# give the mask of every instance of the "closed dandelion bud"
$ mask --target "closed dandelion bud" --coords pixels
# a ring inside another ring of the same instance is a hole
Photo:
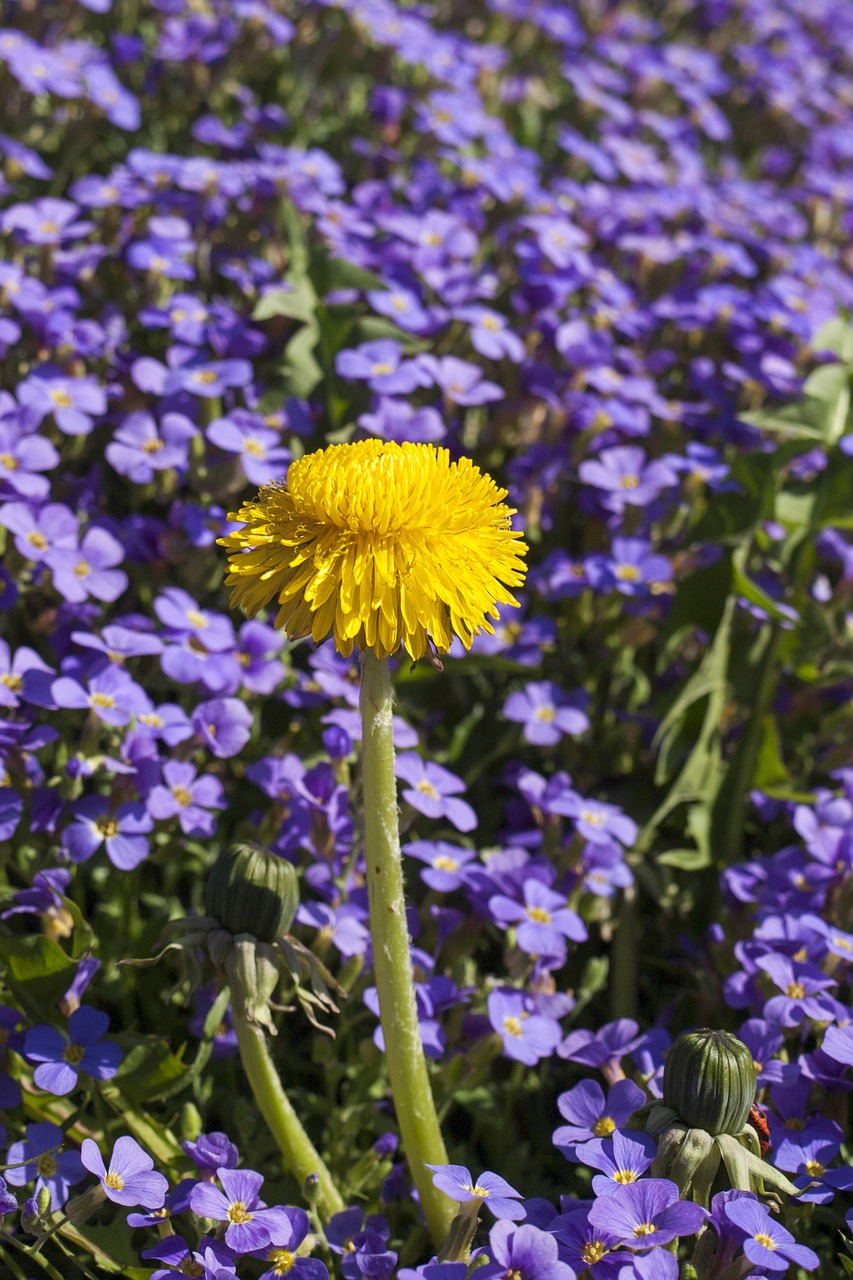
[[[292,864],[259,846],[247,843],[234,846],[218,858],[208,875],[204,897],[205,909],[230,935],[251,934],[258,940],[270,943],[288,931],[298,907],[298,890],[297,873]]]
[[[703,1029],[681,1036],[674,1044],[667,1058],[663,1078],[663,1104],[675,1111],[682,1123],[690,1128],[703,1129],[712,1136],[724,1134],[737,1135],[746,1124],[755,1095],[756,1079],[752,1054],[742,1042],[728,1032]]]

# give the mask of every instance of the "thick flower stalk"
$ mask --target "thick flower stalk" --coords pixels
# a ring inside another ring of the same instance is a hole
[[[433,1184],[427,1165],[447,1163],[418,1026],[400,850],[392,725],[392,695],[388,658],[403,646],[413,659],[449,649],[455,635],[469,649],[475,634],[492,631],[498,604],[517,605],[510,589],[523,583],[525,544],[511,526],[512,510],[502,503],[506,493],[466,458],[451,463],[449,452],[429,445],[368,441],[321,450],[291,464],[286,481],[265,488],[231,517],[244,525],[220,541],[228,548],[232,602],[252,615],[274,600],[279,608],[274,622],[293,638],[311,635],[317,643],[331,634],[342,655],[361,650],[365,850],[375,974],[392,1094],[409,1165],[435,1245],[444,1241],[453,1217],[452,1206]]]

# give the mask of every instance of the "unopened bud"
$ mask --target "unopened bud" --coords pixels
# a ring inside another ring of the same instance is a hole
[[[209,873],[205,887],[204,901],[206,913],[215,918],[226,931],[233,935],[251,934],[260,941],[270,943],[287,932],[294,918],[299,902],[297,872],[292,864],[258,845],[245,843],[237,845],[220,855]]]
[[[755,1097],[756,1077],[753,1057],[746,1045],[729,1032],[703,1029],[681,1036],[674,1044],[666,1060],[663,1079],[663,1104],[674,1111],[682,1123],[689,1128],[703,1129],[712,1136],[724,1134],[737,1135],[745,1126]]]

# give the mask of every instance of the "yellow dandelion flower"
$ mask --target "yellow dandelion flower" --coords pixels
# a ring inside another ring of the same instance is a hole
[[[228,549],[232,606],[242,606],[251,618],[274,599],[280,606],[274,623],[293,639],[310,635],[316,643],[333,633],[336,648],[347,657],[355,646],[385,658],[403,645],[414,660],[423,656],[430,641],[438,652],[447,652],[455,634],[468,649],[479,631],[492,632],[498,604],[518,605],[509,589],[521,585],[526,572],[522,534],[510,528],[511,509],[502,502],[507,493],[466,458],[451,463],[449,452],[430,445],[371,440],[326,448],[291,463],[286,480],[262,487],[257,497],[228,518],[244,526],[218,541]]]

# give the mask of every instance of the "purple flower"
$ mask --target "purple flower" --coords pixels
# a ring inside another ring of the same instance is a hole
[[[152,481],[156,473],[173,468],[184,470],[188,464],[190,443],[198,433],[192,422],[185,415],[173,412],[164,414],[158,426],[153,416],[145,412],[135,412],[128,415],[114,435],[113,441],[108,444],[105,452],[107,460],[115,470],[137,484],[146,484]]]
[[[177,816],[182,830],[187,836],[210,836],[215,828],[216,819],[208,810],[225,808],[222,784],[219,779],[207,774],[198,776],[193,765],[188,762],[173,760],[165,763],[162,772],[163,782],[152,787],[146,799],[147,812],[156,820],[166,820]]]
[[[589,1221],[591,1226],[606,1230],[616,1236],[619,1242],[634,1249],[647,1249],[666,1244],[679,1237],[692,1235],[699,1231],[709,1213],[696,1203],[681,1201],[676,1184],[666,1179],[644,1179],[638,1182],[618,1188],[613,1194],[598,1198],[590,1210]]]
[[[498,360],[505,357],[516,363],[521,363],[525,353],[524,343],[509,327],[507,319],[499,313],[482,306],[460,307],[455,313],[455,317],[470,324],[469,334],[472,345],[478,353],[490,359]]]
[[[228,417],[219,418],[210,423],[205,434],[210,442],[227,453],[239,455],[246,478],[253,484],[259,486],[274,480],[285,472],[291,457],[291,451],[281,445],[279,434],[265,427],[263,419],[256,415],[237,409]]]
[[[637,838],[637,824],[615,806],[607,803],[584,798],[567,788],[551,802],[551,811],[572,818],[578,834],[592,843],[610,843],[613,838],[630,847]]]
[[[59,463],[59,453],[47,439],[33,435],[22,435],[6,422],[0,421],[0,486],[6,485],[13,493],[29,499],[45,497],[49,491],[49,480],[37,473],[53,469]]]
[[[181,1235],[173,1234],[165,1237],[149,1248],[141,1251],[140,1257],[165,1265],[155,1268],[149,1280],[176,1280],[176,1276],[196,1276],[200,1280],[223,1280],[227,1276],[233,1276],[235,1272],[234,1260],[231,1251],[222,1243],[205,1236],[201,1241],[197,1250],[191,1250]]]
[[[123,1055],[118,1045],[102,1040],[109,1028],[109,1017],[103,1012],[83,1004],[68,1018],[68,1039],[54,1028],[46,1025],[39,1025],[29,1029],[25,1036],[24,1054],[31,1061],[38,1063],[33,1078],[37,1086],[58,1096],[68,1094],[78,1084],[78,1074],[82,1072],[93,1079],[110,1079],[115,1075]]]
[[[431,443],[446,437],[447,429],[439,413],[430,406],[417,408],[406,401],[386,396],[379,396],[372,412],[359,415],[358,424],[365,432],[398,442]]]
[[[254,1251],[254,1255],[271,1264],[262,1274],[259,1280],[280,1280],[284,1276],[292,1277],[292,1280],[328,1280],[328,1270],[322,1261],[305,1256],[299,1249],[308,1234],[310,1222],[304,1210],[293,1207],[283,1207],[276,1211],[279,1217],[272,1224],[269,1244],[265,1249]]]
[[[483,1275],[482,1280],[495,1280],[499,1276],[505,1280],[575,1280],[575,1272],[568,1264],[558,1259],[558,1244],[553,1234],[528,1224],[517,1226],[508,1221],[499,1221],[492,1227],[489,1238],[489,1251],[493,1260],[482,1268]]]
[[[434,1171],[433,1185],[457,1203],[484,1202],[496,1218],[517,1220],[524,1217],[524,1209],[517,1201],[521,1195],[498,1175],[491,1172],[485,1172],[475,1181],[466,1167],[449,1164],[428,1164],[427,1167]]]
[[[232,359],[221,361],[212,361],[191,366],[185,366],[169,371],[166,376],[164,387],[165,394],[171,395],[179,391],[185,391],[203,398],[213,398],[221,396],[227,388],[245,386],[252,380],[252,366],[249,361],[241,359]]]
[[[85,687],[72,677],[60,677],[51,684],[51,694],[59,707],[91,710],[104,723],[116,727],[128,724],[133,716],[146,710],[148,705],[147,697],[126,671],[112,664],[88,677]]]
[[[140,802],[131,802],[121,805],[112,813],[108,797],[95,796],[81,798],[72,807],[72,821],[62,834],[62,847],[72,861],[76,863],[88,860],[105,841],[108,859],[120,870],[131,870],[147,857],[150,848],[144,834],[153,830],[154,822]]]
[[[589,728],[588,716],[577,705],[577,696],[573,699],[550,681],[528,683],[523,690],[510,694],[503,707],[503,713],[506,718],[524,725],[524,737],[530,743],[536,745],[555,745],[563,734],[579,735]]]
[[[153,1160],[131,1136],[122,1136],[117,1139],[110,1160],[109,1168],[105,1167],[98,1145],[91,1138],[84,1139],[81,1148],[81,1159],[85,1168],[99,1179],[107,1198],[119,1205],[128,1206],[140,1205],[149,1209],[159,1209],[164,1203],[168,1185],[167,1177],[153,1171]]]
[[[35,515],[27,504],[13,502],[0,507],[0,523],[13,533],[16,548],[25,558],[36,561],[44,561],[55,548],[73,548],[77,546],[78,526],[76,518],[66,506],[56,503],[47,504]]]
[[[419,387],[430,386],[430,377],[416,360],[403,361],[401,344],[392,339],[382,339],[361,344],[358,348],[340,351],[335,360],[335,368],[340,377],[351,379],[366,380],[371,390],[384,395],[405,395]]]
[[[203,1217],[228,1223],[225,1232],[225,1243],[238,1254],[266,1248],[270,1243],[274,1232],[281,1225],[286,1231],[288,1224],[287,1218],[282,1221],[283,1210],[268,1209],[258,1196],[264,1180],[258,1172],[220,1167],[217,1174],[222,1190],[209,1183],[200,1183],[191,1191],[190,1204],[193,1211]]]
[[[414,841],[404,845],[403,852],[427,864],[427,868],[420,873],[424,882],[438,892],[450,892],[464,883],[465,876],[464,867],[475,859],[476,855],[473,850],[461,848],[442,841]]]
[[[797,963],[777,952],[759,957],[755,962],[768,976],[782,994],[771,997],[765,1004],[762,1014],[765,1018],[786,1027],[798,1026],[807,1018],[820,1022],[828,1022],[835,1017],[835,1006],[831,998],[824,994],[828,989],[837,985],[835,981],[827,977],[819,967],[805,963]]]
[[[509,1057],[530,1066],[553,1053],[560,1039],[561,1033],[559,1025],[556,1021],[535,1012],[535,1005],[530,997],[521,992],[496,990],[489,994],[487,1002],[488,1017],[493,1029],[501,1035],[504,1053]]]
[[[239,1158],[239,1153],[237,1148],[224,1133],[216,1131],[206,1135],[202,1133],[195,1141],[187,1140],[182,1143],[183,1149],[195,1164],[202,1179],[212,1181],[220,1167],[235,1168]]]
[[[68,1197],[70,1187],[80,1181],[86,1174],[78,1152],[74,1149],[58,1150],[65,1144],[65,1135],[57,1125],[46,1121],[27,1125],[24,1140],[12,1143],[4,1160],[8,1167],[6,1174],[9,1184],[22,1187],[35,1179],[35,1195],[43,1186],[50,1190],[52,1210],[61,1209]]]
[[[72,378],[58,376],[47,378],[33,376],[19,386],[18,395],[22,404],[30,407],[43,416],[52,413],[59,429],[66,435],[76,436],[89,434],[95,428],[93,418],[105,414],[107,406],[106,392],[93,377],[87,376]]]
[[[579,1161],[583,1157],[576,1151],[577,1145],[598,1138],[608,1137],[627,1122],[631,1116],[646,1100],[643,1090],[630,1080],[624,1079],[613,1084],[606,1098],[599,1082],[590,1080],[584,1081],[558,1096],[558,1109],[568,1124],[557,1128],[553,1135],[553,1142],[570,1160]]]
[[[791,1262],[809,1271],[817,1269],[820,1265],[818,1255],[808,1247],[797,1244],[793,1236],[780,1224],[773,1220],[767,1208],[756,1200],[743,1197],[726,1203],[725,1212],[728,1219],[743,1231],[745,1237],[742,1245],[745,1255],[754,1266],[773,1271],[785,1270]]]
[[[519,947],[531,956],[562,956],[565,952],[565,937],[577,942],[583,942],[589,935],[580,917],[569,905],[566,898],[550,889],[539,880],[531,878],[523,882],[524,906],[503,895],[495,895],[489,899],[488,908],[493,918],[504,926],[517,925],[516,936]]]
[[[57,549],[51,553],[49,561],[54,587],[68,602],[79,603],[90,597],[106,602],[113,602],[123,593],[128,584],[127,574],[113,567],[124,560],[125,552],[120,542],[104,529],[96,527],[89,529],[84,536],[79,548]]]
[[[429,355],[417,356],[418,367],[427,374],[430,380],[440,387],[447,399],[456,404],[464,406],[478,405],[504,398],[504,391],[496,384],[483,379],[481,370],[475,365],[452,356],[436,357]]]
[[[656,1153],[656,1145],[653,1138],[643,1133],[627,1134],[615,1129],[610,1139],[596,1138],[576,1149],[576,1158],[585,1165],[602,1171],[592,1179],[592,1186],[596,1196],[612,1194],[621,1186],[636,1182],[651,1165]]]
[[[477,818],[472,807],[455,797],[465,790],[464,784],[457,776],[436,763],[425,761],[414,752],[404,752],[396,758],[396,775],[410,784],[402,793],[404,799],[418,811],[431,818],[446,817],[459,831],[468,832],[477,825]]]
[[[656,498],[661,491],[678,483],[677,473],[665,462],[654,461],[646,465],[646,455],[642,449],[634,446],[619,446],[603,450],[597,459],[586,460],[579,465],[578,474],[584,483],[605,491],[604,506],[614,513],[622,513],[626,506],[646,506]]]
[[[51,197],[44,197],[33,202],[15,204],[2,215],[2,224],[4,231],[17,231],[23,243],[35,245],[58,245],[64,240],[84,235],[92,229],[92,222],[76,221],[79,211],[78,206],[67,200]],[[50,84],[44,87],[49,92]]]
[[[615,590],[624,595],[636,597],[663,590],[673,577],[672,566],[666,557],[652,552],[651,544],[640,538],[614,538],[610,556],[590,556],[586,563],[586,568],[591,584],[599,590]]]
[[[617,1253],[611,1252],[620,1240],[616,1234],[604,1228],[593,1226],[589,1221],[590,1204],[583,1204],[553,1219],[548,1228],[560,1244],[560,1254],[580,1276],[588,1269],[591,1280],[617,1280],[619,1268],[631,1258],[630,1254],[621,1251]]]
[[[241,701],[234,698],[222,698],[200,703],[193,712],[192,723],[196,733],[214,755],[220,758],[227,758],[238,754],[250,739],[253,723],[252,711]]]

